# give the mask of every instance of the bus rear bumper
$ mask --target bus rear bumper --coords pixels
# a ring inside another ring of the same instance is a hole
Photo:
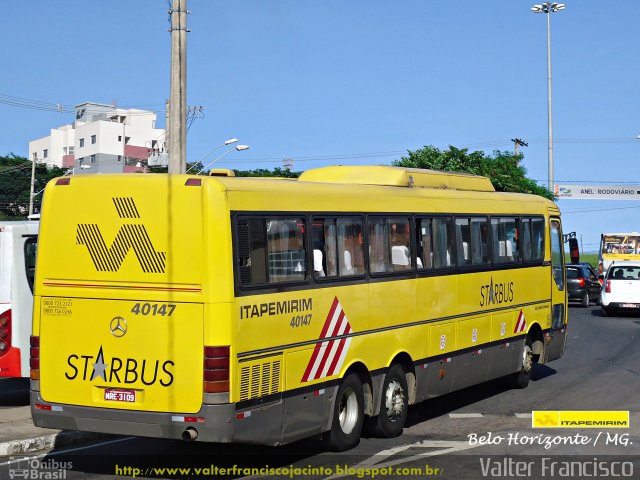
[[[245,441],[249,438],[259,438],[260,424],[266,419],[274,417],[273,412],[265,411],[263,415],[256,415],[254,419],[238,419],[236,413],[234,404],[211,405],[203,405],[198,413],[174,413],[133,411],[82,406],[53,404],[43,400],[39,391],[30,390],[32,420],[36,426],[64,430],[75,430],[89,432],[171,439],[183,439],[183,433],[188,429],[194,429],[198,432],[196,440],[201,441],[226,443],[231,442]],[[280,440],[274,438],[269,444],[278,444]],[[275,405],[273,407],[281,411],[281,406]]]

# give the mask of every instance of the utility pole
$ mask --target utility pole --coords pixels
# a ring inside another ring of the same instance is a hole
[[[518,138],[514,138],[510,140],[513,142],[514,142],[515,148],[515,155],[517,158],[518,154],[518,147],[521,146],[528,146],[528,143],[527,143],[522,140]]]
[[[171,16],[171,62],[169,124],[168,129],[169,142],[168,151],[169,156],[168,173],[185,173],[186,167],[186,119],[187,115],[186,100],[186,61],[187,51],[186,47],[187,39],[187,0],[173,0],[172,6],[169,12]]]
[[[35,153],[32,159],[32,169],[30,186],[29,209],[29,215],[33,214],[34,195],[35,175],[35,166],[36,162]]]

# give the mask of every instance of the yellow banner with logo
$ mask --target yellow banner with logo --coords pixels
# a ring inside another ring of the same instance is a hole
[[[532,411],[532,428],[629,428],[629,411]]]

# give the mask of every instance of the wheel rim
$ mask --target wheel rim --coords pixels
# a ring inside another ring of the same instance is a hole
[[[356,395],[352,388],[346,388],[340,399],[339,410],[339,423],[342,431],[348,435],[354,430],[358,420],[358,403]]]
[[[532,361],[533,353],[530,345],[526,344],[525,343],[525,347],[523,351],[523,371],[526,373],[530,372],[532,368]]]
[[[397,379],[393,379],[389,384],[385,392],[385,402],[387,417],[393,422],[398,420],[403,416],[405,405],[404,406],[405,395],[402,386]]]

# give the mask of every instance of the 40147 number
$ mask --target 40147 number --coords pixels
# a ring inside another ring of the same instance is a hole
[[[145,316],[150,315],[171,316],[175,309],[176,309],[176,305],[170,304],[141,303],[136,303],[130,311],[136,315],[141,315]]]
[[[312,314],[309,314],[305,315],[297,315],[292,317],[290,324],[291,327],[294,328],[302,326],[310,325],[312,317]]]

